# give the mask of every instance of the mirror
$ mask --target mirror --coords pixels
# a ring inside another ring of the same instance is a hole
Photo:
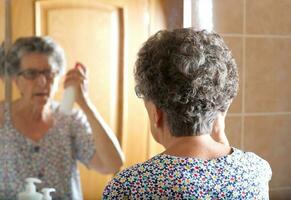
[[[104,119],[123,144],[124,149],[127,156],[127,166],[144,160],[149,156],[147,148],[148,132],[144,131],[139,135],[140,130],[148,130],[147,114],[141,101],[134,95],[134,80],[132,74],[137,51],[148,36],[150,32],[160,28],[164,22],[158,1],[150,1],[154,5],[148,6],[147,0],[136,1],[132,0],[43,0],[0,0],[0,18],[1,22],[0,39],[6,41],[6,47],[20,37],[25,37],[35,35],[40,36],[49,35],[64,48],[67,58],[67,69],[74,67],[77,60],[86,66],[88,71],[89,95],[92,101]],[[93,199],[101,197],[105,184],[109,181],[110,176],[101,175],[91,170],[87,170],[84,166],[80,166],[81,181],[83,188],[84,199]],[[3,81],[0,89],[2,97],[9,101],[19,98],[19,92],[7,77],[5,87]],[[56,97],[57,102],[62,99],[63,91],[62,80],[61,79]],[[157,12],[155,21],[149,17],[150,12]],[[4,8],[11,8],[10,15],[5,15]],[[154,145],[150,145],[150,149],[156,149]],[[139,151],[132,151],[132,149],[139,149]],[[5,16],[11,16],[8,20]],[[149,11],[150,7],[154,10]],[[4,87],[6,91],[4,96]]]
[[[122,105],[123,84],[124,64],[123,58],[124,54],[124,39],[123,12],[120,7],[125,6],[126,1],[119,5],[105,1],[99,0],[94,1],[64,0],[0,0],[1,15],[0,20],[5,19],[1,16],[11,16],[11,21],[6,18],[1,29],[6,49],[20,37],[39,36],[49,36],[61,46],[64,48],[67,61],[66,71],[74,67],[76,62],[81,62],[87,68],[89,85],[88,87],[90,99],[106,122],[116,134],[121,139]],[[80,165],[81,180],[85,199],[92,199],[97,196],[101,195],[104,187],[111,177],[107,175],[103,175]],[[7,75],[1,86],[2,98],[9,102],[14,102],[20,97],[20,93],[14,82],[12,85]],[[61,102],[63,95],[63,79],[60,79],[58,89],[54,99]],[[5,14],[5,8],[11,8],[10,15]],[[93,187],[88,187],[88,182],[92,183]],[[132,71],[130,68],[130,75]]]

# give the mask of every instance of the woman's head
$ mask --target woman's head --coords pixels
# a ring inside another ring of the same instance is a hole
[[[63,74],[65,69],[66,61],[64,51],[58,44],[49,37],[44,37],[33,36],[29,37],[22,37],[16,40],[14,44],[12,46],[8,53],[8,73],[13,76],[13,75],[17,75],[22,69],[21,68],[21,61],[23,57],[24,56],[28,54],[35,53],[46,55],[49,59],[51,63],[53,68],[58,71],[59,74]]]
[[[65,58],[63,49],[49,37],[38,37],[35,36],[31,37],[26,37],[18,39],[12,46],[8,53],[7,57],[8,67],[8,72],[13,78],[21,94],[21,98],[26,103],[23,105],[42,107],[53,97],[57,87],[58,79],[59,75],[63,73],[65,68]]]
[[[189,28],[170,31],[160,31],[148,39],[139,52],[135,70],[136,89],[137,95],[143,97],[145,101],[151,101],[166,114],[166,122],[172,135],[177,136],[188,136],[195,135],[210,134],[213,123],[218,113],[226,111],[233,98],[236,96],[238,88],[238,73],[236,65],[231,53],[221,37],[217,34],[204,31],[195,31]]]

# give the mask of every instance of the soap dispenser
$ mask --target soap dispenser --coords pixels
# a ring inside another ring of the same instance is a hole
[[[34,183],[41,183],[41,180],[40,180],[36,178],[26,178],[25,180],[26,182],[25,189],[24,191],[19,193],[18,196],[18,200],[42,200],[42,194],[37,192],[36,189],[36,187]]]
[[[44,188],[41,190],[43,194],[43,196],[42,200],[52,200],[52,197],[50,196],[50,192],[54,192],[57,191],[53,188]]]

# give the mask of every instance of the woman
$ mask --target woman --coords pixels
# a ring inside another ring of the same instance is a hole
[[[253,153],[245,152],[229,146],[224,131],[224,117],[229,106],[237,93],[238,85],[238,74],[236,65],[230,51],[218,34],[201,31],[195,31],[191,29],[179,29],[172,31],[160,31],[147,40],[139,52],[135,70],[136,90],[137,96],[143,99],[149,117],[151,132],[155,140],[165,147],[165,151],[145,162],[126,169],[114,177],[105,189],[103,195],[103,199],[247,199],[268,199],[268,182],[271,177],[271,170],[268,163]]]
[[[75,88],[75,101],[83,111],[75,110],[70,116],[60,112],[59,105],[52,101],[60,75],[64,72],[65,62],[64,51],[53,40],[47,37],[28,37],[18,39],[11,48],[8,55],[9,71],[21,95],[19,99],[4,105],[4,124],[1,130],[0,139],[5,146],[5,153],[1,155],[0,178],[0,199],[16,199],[16,194],[22,190],[25,178],[30,177],[37,177],[43,181],[38,187],[54,187],[57,193],[53,193],[53,199],[69,200],[74,199],[78,200],[82,199],[82,194],[77,166],[77,161],[80,161],[88,167],[102,173],[114,173],[120,168],[123,162],[123,155],[115,135],[105,123],[88,97],[85,85],[86,81],[86,68],[80,64],[66,73],[64,88],[72,86]]]

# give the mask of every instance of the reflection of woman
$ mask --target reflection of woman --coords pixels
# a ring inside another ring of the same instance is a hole
[[[112,173],[117,171],[122,164],[122,153],[116,137],[105,123],[91,102],[85,90],[86,74],[86,68],[80,64],[78,68],[69,70],[65,79],[65,87],[74,86],[76,93],[76,102],[84,112],[76,110],[70,115],[61,114],[58,104],[52,102],[55,87],[58,82],[57,80],[64,70],[65,63],[63,50],[52,40],[47,37],[29,37],[18,39],[12,47],[8,55],[9,70],[22,96],[10,104],[3,105],[5,110],[4,125],[1,131],[0,140],[5,141],[6,149],[5,155],[1,157],[0,176],[0,199],[15,199],[16,193],[22,190],[25,177],[37,177],[43,181],[39,187],[52,187],[57,190],[52,199],[82,199],[79,176],[77,168],[77,161],[81,161],[86,166],[102,173]]]
[[[224,131],[224,117],[227,109],[237,92],[238,84],[238,77],[237,68],[231,53],[219,35],[202,31],[195,31],[191,29],[180,29],[172,31],[160,31],[149,39],[139,51],[135,74],[137,95],[143,99],[148,112],[152,135],[156,141],[163,145],[166,150],[162,153],[141,164],[136,165],[119,173],[113,179],[104,190],[104,199],[121,199],[125,198],[134,199],[268,199],[268,182],[271,177],[271,171],[268,163],[253,153],[242,151],[228,145]]]

